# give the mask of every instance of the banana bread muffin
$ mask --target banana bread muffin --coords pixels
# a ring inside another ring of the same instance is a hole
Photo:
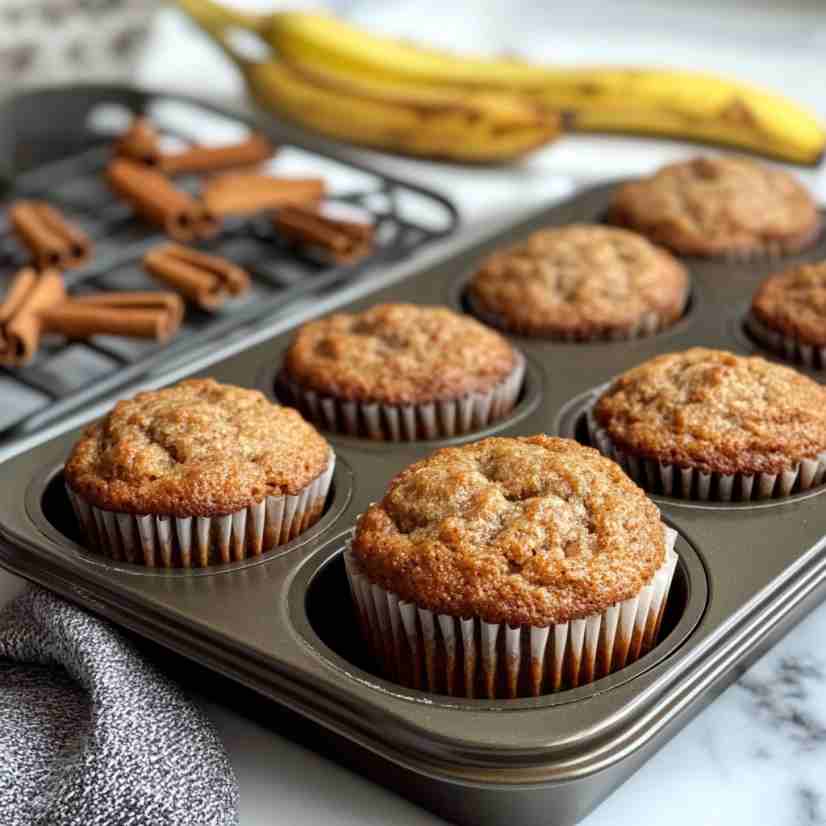
[[[805,490],[822,480],[826,447],[826,388],[791,369],[756,357],[743,357],[727,352],[697,347],[686,351],[658,356],[621,375],[597,400],[591,416],[591,440],[605,454],[617,459],[639,483],[651,490],[692,498],[746,499],[788,495],[793,488]]]
[[[750,315],[747,322],[750,331],[760,343],[790,360],[801,362],[811,367],[826,368],[826,261],[801,265],[768,277],[761,285],[753,297]]]
[[[621,339],[650,334],[671,324],[681,316],[688,296],[688,276],[686,270],[669,254],[632,232],[596,225],[572,225],[537,231],[523,241],[496,252],[484,261],[469,284],[469,295],[474,309],[482,319],[507,330],[531,336],[583,341],[599,339]]]
[[[279,382],[281,390],[308,418],[332,431],[395,441],[452,436],[485,426],[511,411],[517,399],[524,374],[524,358],[500,335],[472,319],[445,308],[398,303],[380,304],[358,314],[340,313],[302,325],[287,351]]]
[[[788,173],[743,157],[728,156],[708,158],[702,157],[665,166],[651,177],[622,185],[617,190],[610,209],[610,219],[615,223],[641,232],[652,240],[680,253],[689,255],[747,257],[754,255],[793,253],[816,241],[820,227],[820,219],[814,200],[804,186]]]
[[[140,393],[132,399],[119,402],[102,420],[88,427],[72,451],[64,470],[65,481],[88,545],[110,556],[151,566],[188,567],[242,559],[289,540],[316,521],[322,511],[332,475],[334,459],[328,443],[295,410],[273,404],[259,391],[223,385],[209,379],[192,379],[161,390]]]
[[[527,438],[489,438],[475,443],[443,449],[407,468],[392,481],[384,498],[361,515],[346,560],[366,639],[388,674],[406,685],[421,686],[421,656],[429,690],[454,694],[508,696],[532,694],[585,683],[629,663],[654,644],[676,558],[672,552],[674,534],[663,526],[658,509],[616,464],[574,441],[541,435]],[[389,611],[398,611],[397,622],[375,624],[369,605],[378,588],[387,595]],[[405,639],[388,631],[394,625],[404,628]]]

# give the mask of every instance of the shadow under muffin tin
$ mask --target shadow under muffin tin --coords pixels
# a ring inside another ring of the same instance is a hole
[[[526,358],[526,381],[514,412],[485,430],[446,440],[391,443],[325,433],[338,457],[332,492],[319,522],[292,542],[252,560],[195,571],[155,571],[102,559],[82,549],[60,471],[78,431],[66,433],[0,465],[0,563],[298,712],[309,728],[320,725],[339,759],[456,823],[491,824],[512,818],[526,824],[571,824],[582,818],[826,594],[826,510],[822,506],[823,485],[784,498],[748,503],[698,502],[654,495],[666,522],[677,531],[678,564],[658,643],[632,665],[577,688],[516,700],[462,699],[400,686],[377,674],[360,639],[342,556],[357,515],[378,498],[396,472],[443,444],[463,443],[487,435],[560,434],[587,440],[581,401],[618,374],[657,354],[700,344],[744,353],[761,352],[740,332],[745,309],[760,280],[786,262],[730,262],[682,258],[692,275],[692,302],[684,318],[665,331],[645,338],[611,343],[565,343],[507,336]],[[604,213],[613,187],[595,188],[482,241],[453,242],[442,261],[341,307],[356,312],[383,300],[443,304],[461,311],[467,279],[483,256],[544,226],[599,220]],[[277,400],[276,380],[291,330],[216,363],[200,373],[224,382],[260,388]],[[826,243],[822,241],[789,263],[826,256]]]

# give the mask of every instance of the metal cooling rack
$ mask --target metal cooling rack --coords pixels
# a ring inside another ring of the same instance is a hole
[[[167,141],[182,145],[202,141],[204,133],[232,140],[252,128],[263,130],[281,148],[269,166],[274,174],[323,177],[331,190],[326,204],[370,218],[376,226],[375,252],[355,265],[332,266],[282,242],[265,219],[227,221],[218,238],[194,246],[227,257],[247,269],[253,281],[250,292],[211,315],[189,305],[178,336],[164,344],[104,336],[76,342],[46,336],[33,362],[24,368],[0,368],[0,444],[5,446],[25,437],[100,397],[147,376],[185,363],[215,344],[246,335],[257,322],[289,313],[302,303],[413,255],[421,247],[452,232],[459,221],[452,202],[433,192],[310,148],[285,142],[275,130],[209,104],[178,96],[107,87],[87,87],[76,90],[36,92],[13,99],[0,110],[0,126],[16,140],[3,140],[4,163],[15,172],[0,200],[0,291],[28,256],[10,232],[3,207],[17,198],[42,197],[90,234],[96,248],[90,265],[64,274],[69,293],[103,290],[141,290],[161,288],[141,269],[140,260],[145,252],[166,237],[133,215],[130,208],[109,191],[103,176],[113,138],[138,111],[149,115]],[[195,191],[198,176],[178,176],[175,185]]]

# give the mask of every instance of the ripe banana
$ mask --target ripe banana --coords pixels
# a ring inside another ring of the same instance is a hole
[[[574,131],[600,131],[660,134],[729,145],[800,163],[818,163],[826,145],[826,133],[822,124],[803,108],[777,95],[707,74],[665,70],[541,67],[511,59],[489,59],[459,56],[425,49],[366,33],[328,15],[304,12],[284,12],[264,17],[260,31],[284,59],[312,61],[345,74],[380,74],[388,78],[462,89],[496,89],[520,92],[544,106],[565,114],[565,126]]]
[[[226,36],[227,26],[250,25],[250,19],[245,16],[243,22],[234,16],[228,22],[221,7],[204,0],[178,0],[180,4],[239,61],[251,93],[261,104],[321,133],[344,141],[404,154],[477,163],[499,162],[514,159],[552,140],[559,132],[559,117],[521,96],[502,90],[465,93],[454,89],[402,81],[387,83],[381,75],[370,74],[349,78],[313,65],[281,59],[277,54],[262,62],[245,62],[234,54]]]
[[[326,85],[280,61],[268,61],[246,67],[246,75],[251,93],[259,102],[326,135],[358,144],[405,154],[470,162],[495,162],[514,158],[549,141],[558,131],[555,121],[537,115],[536,110],[516,99],[510,100],[491,95],[462,100],[455,94],[410,89],[383,97],[379,83],[355,87],[336,83]]]
[[[661,135],[727,145],[798,163],[817,164],[826,148],[826,130],[809,112],[780,96],[711,75],[681,71],[610,68],[559,68],[536,66],[517,60],[458,56],[372,35],[333,17],[315,12],[279,12],[257,17],[230,12],[210,0],[178,0],[185,7],[195,5],[213,15],[234,16],[233,25],[253,29],[275,51],[277,69],[257,71],[258,93],[277,109],[286,109],[274,87],[265,91],[266,77],[290,75],[294,95],[302,83],[315,92],[313,98],[323,110],[311,114],[294,104],[291,116],[331,135],[375,146],[457,159],[504,160],[551,139],[555,122],[544,118],[562,115],[566,127],[574,131],[623,132]],[[331,98],[350,99],[373,104],[356,108],[378,120],[370,126],[340,123],[333,113]],[[396,128],[432,131],[434,150],[428,152],[429,136],[402,135]],[[310,117],[326,125],[309,123]],[[461,129],[463,116],[469,126]]]

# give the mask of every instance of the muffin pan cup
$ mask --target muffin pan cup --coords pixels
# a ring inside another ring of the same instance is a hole
[[[66,493],[77,519],[86,546],[113,560],[141,564],[149,568],[205,568],[212,564],[238,562],[261,554],[296,538],[317,521],[324,509],[335,468],[335,454],[331,452],[328,464],[324,471],[298,494],[269,496],[256,504],[230,514],[215,516],[175,517],[155,515],[143,515],[109,511],[91,505],[66,484]]]
[[[384,442],[327,432],[338,458],[326,510],[317,523],[292,541],[253,558],[203,569],[154,569],[86,551],[59,471],[79,433],[69,429],[0,465],[0,564],[295,711],[311,731],[319,726],[338,759],[457,824],[572,824],[582,818],[826,595],[826,512],[821,485],[783,498],[736,503],[700,502],[654,495],[665,523],[676,531],[677,563],[657,642],[633,663],[578,687],[516,699],[468,698],[406,687],[378,672],[362,639],[347,580],[345,549],[357,516],[381,496],[395,473],[440,446],[474,440],[479,433],[432,441]],[[588,441],[583,410],[595,391],[623,371],[657,354],[700,344],[748,353],[757,350],[732,323],[732,316],[777,262],[759,265],[684,259],[692,277],[692,302],[686,317],[659,334],[622,342],[565,343],[507,335],[526,360],[526,382],[512,414],[484,430],[485,435],[574,434]],[[384,283],[353,285],[300,311],[290,324],[341,308],[354,313],[380,301],[409,301],[464,309],[463,292],[469,272],[495,247],[514,242],[543,225],[602,220],[613,188],[608,184],[495,233],[457,240],[383,273]],[[277,399],[275,379],[293,332],[286,322],[276,321],[272,332],[256,331],[256,343],[186,369],[225,382],[260,388]],[[825,256],[823,243],[789,263]],[[237,695],[224,690],[223,700],[232,706]],[[424,651],[417,665],[426,676]]]
[[[284,401],[296,406],[308,421],[330,432],[354,436],[362,435],[372,440],[393,442],[442,439],[457,436],[493,425],[512,411],[522,389],[525,373],[525,358],[517,351],[515,368],[488,392],[468,394],[459,398],[414,405],[393,405],[374,402],[369,403],[333,398],[305,388],[282,373],[279,380]]]
[[[516,699],[521,696],[536,696],[586,684],[635,662],[656,645],[678,557],[673,550],[677,533],[666,526],[666,560],[637,595],[607,608],[606,612],[547,626],[516,626],[436,613],[370,582],[348,545],[343,558],[364,641],[387,678],[409,687],[454,696]]]

